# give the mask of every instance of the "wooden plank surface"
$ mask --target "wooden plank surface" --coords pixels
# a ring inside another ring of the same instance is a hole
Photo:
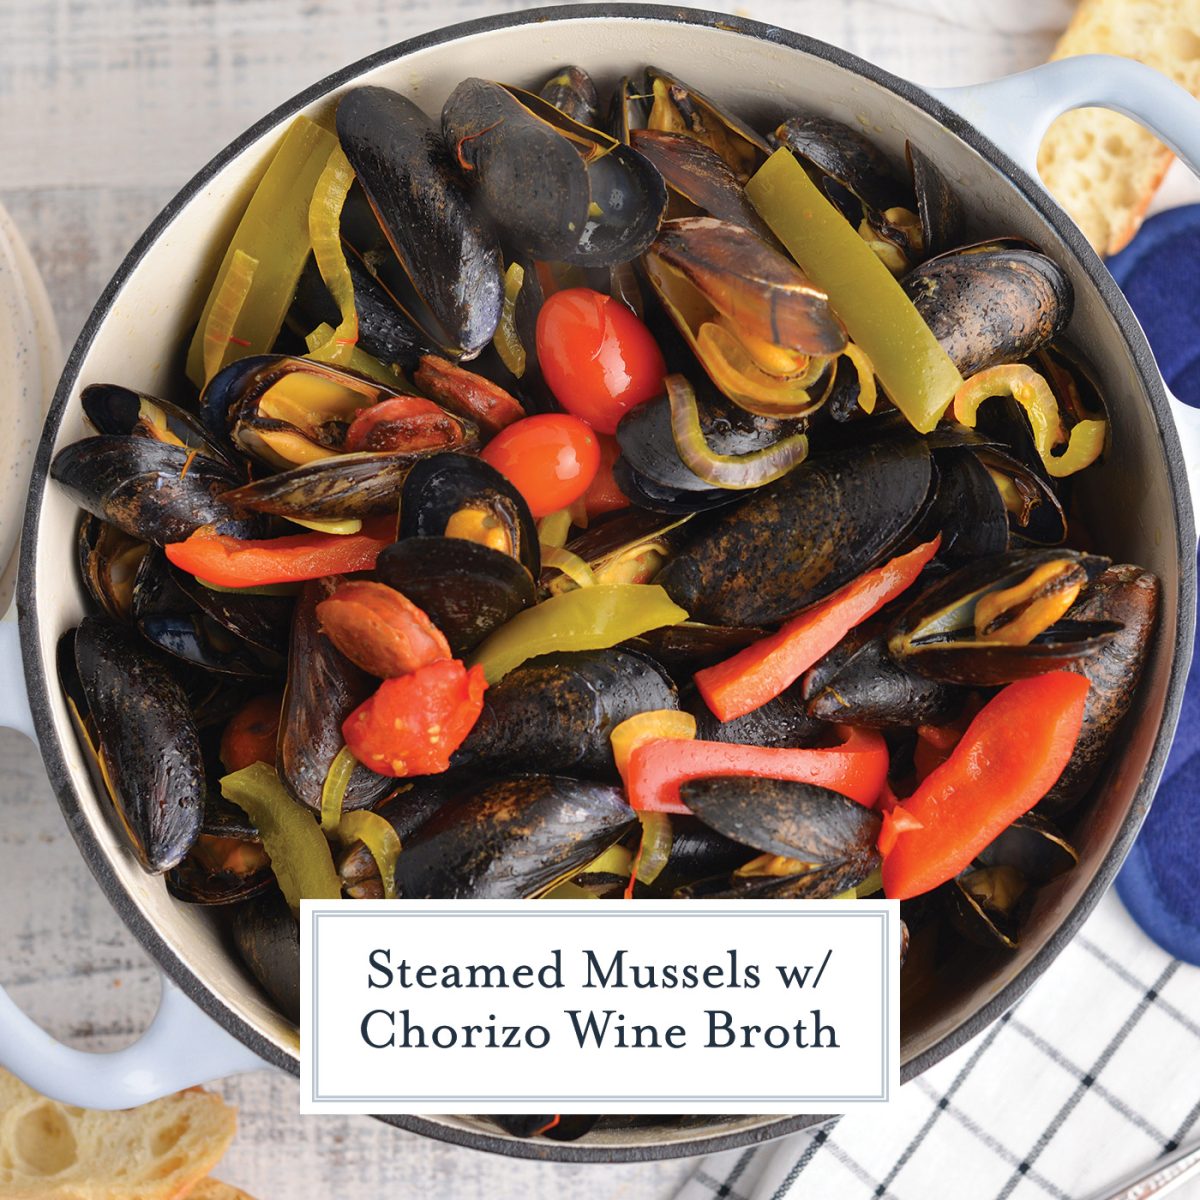
[[[160,207],[193,172],[251,122],[296,91],[352,59],[435,26],[529,4],[460,0],[12,0],[0,0],[0,198],[24,234],[46,279],[66,346],[70,344],[119,260]],[[21,737],[0,730],[0,953],[14,998],[51,1033],[75,1045],[107,1050],[128,1042],[144,1027],[157,1001],[156,972],[103,898],[67,834],[34,748]],[[512,1162],[405,1135],[368,1119],[298,1118],[297,1084],[289,1078],[264,1072],[225,1082],[221,1090],[240,1107],[240,1135],[218,1173],[264,1200],[418,1195],[462,1200],[573,1195],[601,1188],[605,1197],[669,1197],[690,1168],[685,1163],[589,1168]],[[937,85],[967,82],[1031,65],[1045,57],[1051,37],[1046,33],[1002,34],[952,25],[866,0],[754,0],[742,6],[716,5],[838,43],[902,75]]]

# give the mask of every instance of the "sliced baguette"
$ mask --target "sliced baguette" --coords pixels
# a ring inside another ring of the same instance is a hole
[[[187,1194],[186,1200],[254,1200],[248,1194],[211,1176],[200,1181],[192,1191]]]
[[[66,1106],[38,1094],[7,1072],[0,1071],[0,1200],[183,1200],[224,1154],[236,1131],[236,1111],[217,1096],[194,1088],[127,1111],[105,1112]]]
[[[1104,109],[1084,109],[1068,113],[1053,123],[1040,149],[1038,166],[1044,182],[1102,256],[1115,253],[1133,237],[1174,156],[1165,146],[1133,121]],[[1089,53],[1106,53],[1135,58],[1161,71],[1200,97],[1200,0],[1082,0],[1071,23],[1052,54],[1053,60]]]

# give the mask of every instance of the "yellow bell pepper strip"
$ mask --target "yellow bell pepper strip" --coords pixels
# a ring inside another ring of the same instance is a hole
[[[785,623],[777,632],[760,639],[731,657],[695,673],[696,686],[709,708],[722,721],[728,721],[754,711],[782,693],[818,660],[836,646],[851,628],[861,623],[911,586],[939,548],[941,535],[863,575]]]
[[[874,412],[877,400],[877,390],[874,369],[868,356],[857,346],[851,342],[842,353],[856,369],[860,389],[857,401],[858,407],[865,413],[869,415]]]
[[[1013,682],[994,696],[977,714],[947,759],[921,782],[914,793],[892,810],[890,823],[881,832],[882,875],[885,894],[890,899],[906,899],[926,893],[958,875],[1005,829],[1037,804],[1058,779],[1072,757],[1079,736],[1090,681],[1066,670]]]
[[[794,780],[825,786],[867,807],[873,807],[885,784],[890,760],[886,744],[878,731],[852,727],[837,727],[843,744],[827,749],[800,749],[699,741],[652,740],[636,748],[628,761],[626,790],[631,807],[640,812],[689,813],[680,796],[680,785],[694,779],[718,776],[744,776]]]
[[[495,683],[529,658],[559,650],[569,651],[607,648],[652,630],[686,621],[688,613],[670,600],[662,586],[646,584],[610,584],[578,589],[557,595],[521,612],[490,635],[474,654],[473,663],[483,667],[489,683]]]
[[[527,360],[526,351],[516,326],[516,308],[520,292],[524,282],[524,269],[519,263],[513,262],[508,266],[505,276],[505,289],[501,315],[493,340],[493,344],[501,360],[515,378],[520,379],[525,374]]]
[[[271,868],[291,909],[298,910],[301,899],[339,899],[341,888],[328,843],[313,813],[293,800],[287,793],[271,765],[259,762],[221,778],[220,787],[223,797],[243,809],[257,827],[263,847],[271,860]]]
[[[1100,419],[1079,420],[1067,433],[1057,401],[1046,380],[1031,368],[1021,364],[1005,364],[979,371],[959,387],[954,399],[954,418],[962,424],[974,429],[980,404],[994,396],[1009,395],[1021,405],[1028,415],[1037,452],[1048,474],[1056,479],[1081,471],[1095,461],[1103,450],[1107,431],[1107,421]],[[1058,454],[1053,451],[1065,445],[1064,453]]]
[[[572,523],[572,516],[569,508],[563,508],[544,516],[537,522],[538,538],[542,547],[553,547],[560,548],[565,547]]]
[[[626,775],[630,756],[637,747],[649,741],[664,739],[689,740],[696,738],[697,720],[692,714],[678,710],[651,710],[636,714],[617,725],[610,734],[610,743],[618,772],[623,780]]]
[[[211,528],[201,527],[182,542],[170,543],[164,549],[167,558],[174,566],[220,588],[245,588],[293,582],[372,569],[379,553],[395,539],[392,517],[369,521],[363,532],[349,535],[307,533],[262,540],[241,539],[212,532]]]
[[[829,303],[846,328],[852,341],[867,355],[888,397],[919,433],[928,433],[937,425],[964,380],[898,282],[845,218],[822,194],[790,151],[781,148],[759,169],[746,186],[747,198],[816,286],[828,293]]]
[[[337,143],[335,135],[307,118],[298,116],[288,129],[256,189],[227,250],[190,345],[187,362],[187,377],[199,388],[206,382],[204,349],[210,314],[238,251],[258,262],[251,289],[242,308],[219,367],[246,356],[270,352],[279,333],[311,247],[308,225],[309,202],[318,179]]]
[[[336,828],[336,836],[342,844],[348,846],[360,841],[366,846],[378,867],[385,900],[396,898],[395,874],[396,862],[402,848],[400,839],[391,824],[376,812],[361,810],[343,814]]]
[[[224,360],[234,335],[234,330],[251,289],[259,261],[236,249],[211,308],[204,333],[203,356],[204,383],[206,383],[216,374]]]
[[[343,365],[352,370],[377,382],[394,389],[404,380],[399,371],[383,363],[355,345],[351,347]],[[310,358],[321,345],[330,340],[334,335],[333,327],[326,323],[322,323],[311,333],[307,335],[305,340]]]
[[[673,439],[680,458],[695,475],[716,488],[741,489],[761,486],[780,478],[808,456],[808,438],[803,432],[787,436],[766,447],[741,455],[715,453],[708,445],[701,426],[697,401],[692,387],[683,375],[668,375],[664,381],[669,404]]]
[[[341,314],[341,321],[324,342],[309,350],[308,358],[348,367],[359,336],[359,325],[354,296],[354,287],[341,240],[341,215],[346,197],[355,179],[354,171],[340,146],[336,145],[328,158],[314,189],[308,213],[308,227],[314,258],[322,279]]]
[[[322,787],[321,800],[320,823],[322,830],[328,835],[334,835],[342,819],[344,798],[357,763],[356,759],[348,747],[344,746],[335,756],[330,765]]]

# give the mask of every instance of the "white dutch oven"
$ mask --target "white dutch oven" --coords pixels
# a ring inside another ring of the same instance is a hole
[[[1063,61],[984,86],[934,93],[893,77],[846,53],[781,29],[723,15],[658,7],[617,5],[532,11],[461,25],[392,47],[316,85],[260,122],[201,171],[152,224],[106,289],[71,354],[38,448],[25,518],[18,598],[20,629],[0,624],[0,721],[35,736],[76,842],[112,903],[165,973],[162,1006],[143,1040],[113,1055],[91,1055],[59,1047],[0,994],[0,1061],[47,1094],[76,1104],[121,1108],[203,1080],[268,1064],[297,1072],[298,1040],[230,954],[203,909],[175,903],[127,850],[106,798],[93,790],[55,678],[55,644],[85,611],[74,562],[77,510],[46,478],[54,450],[86,434],[78,393],[90,381],[114,381],[155,394],[169,390],[168,363],[195,321],[225,243],[285,124],[297,113],[327,114],[344,88],[367,82],[398,88],[435,114],[456,82],[470,74],[532,84],[563,63],[579,62],[606,84],[648,62],[679,75],[765,129],[800,108],[860,125],[895,157],[910,138],[938,163],[972,210],[978,233],[1016,233],[1037,242],[1068,271],[1078,300],[1069,334],[1095,362],[1110,405],[1113,449],[1104,465],[1090,474],[1081,499],[1108,552],[1155,570],[1165,585],[1161,627],[1138,701],[1088,812],[1073,834],[1082,854],[1081,867],[1042,891],[1019,950],[1000,963],[949,974],[904,1013],[904,1077],[917,1074],[1000,1015],[1050,962],[1110,883],[1146,812],[1170,744],[1191,651],[1195,609],[1195,536],[1187,463],[1200,464],[1200,430],[1191,411],[1171,406],[1144,337],[1113,281],[1078,232],[1035,181],[1034,153],[1050,120],[1070,108],[1099,103],[1144,121],[1194,167],[1200,160],[1200,106],[1165,78],[1128,60],[1097,57]],[[814,1118],[687,1118],[680,1122],[605,1122],[579,1143],[516,1142],[477,1117],[396,1119],[405,1127],[462,1144],[538,1157],[609,1160],[662,1157],[744,1145],[796,1129]],[[21,657],[28,694],[20,694]]]

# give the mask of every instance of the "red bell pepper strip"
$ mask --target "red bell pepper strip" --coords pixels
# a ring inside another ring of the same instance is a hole
[[[321,533],[304,533],[263,540],[240,539],[201,528],[192,533],[185,541],[167,544],[164,549],[168,560],[177,567],[205,581],[232,588],[258,586],[306,580],[372,569],[379,553],[394,541],[394,517],[368,524],[359,534],[342,535]]]
[[[898,808],[920,822],[920,828],[899,831],[893,847],[880,849],[884,854],[882,877],[886,897],[904,899],[923,894],[955,877],[1012,822],[1030,810],[1055,783],[1071,758],[1081,727],[1089,681],[1076,673],[1062,671],[1018,681],[1005,687],[981,709],[951,753]]]
[[[346,718],[341,729],[347,746],[362,765],[379,774],[398,777],[441,773],[448,768],[450,757],[466,738],[479,717],[487,684],[481,666],[467,670],[459,659],[444,659],[427,664],[408,674],[385,680],[376,692]]]
[[[680,785],[693,779],[727,775],[797,780],[827,787],[871,808],[886,782],[889,758],[884,738],[876,731],[862,728],[838,727],[843,744],[827,749],[776,748],[703,741],[655,740],[636,747],[630,756],[625,782],[630,805],[637,811],[689,813],[679,796]]]
[[[838,644],[849,630],[872,615],[911,585],[940,546],[940,536],[868,572],[786,622],[777,632],[760,639],[730,658],[695,673],[696,685],[709,708],[721,721],[728,721],[754,711],[779,695],[815,663]]]

